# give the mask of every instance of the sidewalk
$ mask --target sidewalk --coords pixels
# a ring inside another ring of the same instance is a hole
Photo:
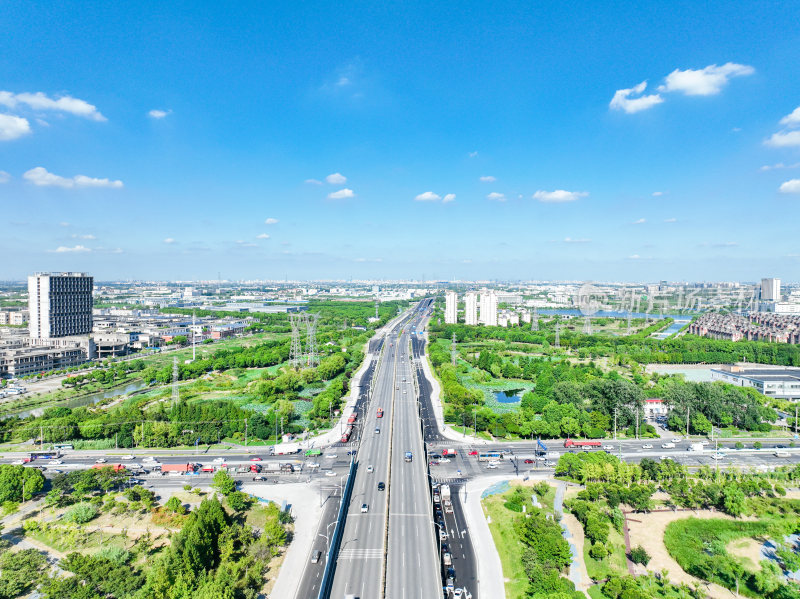
[[[317,494],[307,483],[293,483],[273,486],[253,484],[243,484],[241,490],[245,493],[275,502],[280,506],[285,500],[289,507],[294,518],[294,533],[270,596],[274,598],[286,598],[295,597],[302,579],[322,511]]]
[[[480,598],[505,599],[505,581],[502,569],[502,564],[481,504],[481,494],[489,487],[495,483],[509,479],[508,475],[485,477],[468,481],[465,487],[466,497],[464,513],[468,531],[472,536],[473,551],[476,559],[478,588],[476,595]]]
[[[425,376],[431,384],[431,401],[438,429],[441,435],[451,440],[472,444],[487,444],[491,442],[472,435],[465,436],[444,423],[443,408],[441,401],[441,388],[437,380],[431,371],[430,365],[426,355],[419,360]],[[425,333],[426,347],[429,343],[427,330]]]

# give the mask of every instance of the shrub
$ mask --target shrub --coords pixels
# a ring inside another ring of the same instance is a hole
[[[189,491],[192,490],[192,486],[189,484],[187,484],[183,486],[183,488],[185,491]]]
[[[83,524],[89,522],[98,515],[98,511],[95,506],[87,503],[81,503],[70,508],[66,513],[63,519],[68,522],[73,522],[77,524]]]
[[[760,449],[762,448],[762,444],[760,441],[756,441],[753,446],[755,450],[756,449]]]
[[[774,488],[774,492],[778,495],[782,496],[782,497],[786,495],[786,491],[784,487],[778,484],[775,484]]]
[[[602,559],[608,555],[608,551],[603,543],[595,542],[592,546],[589,552],[591,557],[598,560]]]
[[[741,449],[744,447],[743,443],[737,441],[735,444],[735,448],[737,449]]]
[[[94,556],[107,559],[117,565],[122,565],[128,562],[130,558],[130,553],[122,547],[114,546],[109,546],[98,551]]]
[[[544,481],[535,484],[532,488],[534,492],[541,498],[545,496],[550,489],[550,485]]]
[[[650,562],[651,557],[643,547],[639,546],[631,549],[630,558],[632,562],[646,566]]]

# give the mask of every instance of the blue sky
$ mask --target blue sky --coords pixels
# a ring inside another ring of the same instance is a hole
[[[4,3],[0,55],[0,279],[20,278],[34,270],[87,270],[99,278],[240,279],[329,278],[447,278],[642,280],[753,280],[765,275],[800,281],[800,76],[800,4],[654,2],[642,9],[620,2],[401,3],[193,3],[96,5],[21,1]]]

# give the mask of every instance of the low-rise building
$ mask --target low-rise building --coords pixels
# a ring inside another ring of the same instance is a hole
[[[717,380],[743,387],[750,387],[767,396],[796,401],[800,400],[800,368],[762,365],[747,365],[737,364],[711,370],[712,380]]]

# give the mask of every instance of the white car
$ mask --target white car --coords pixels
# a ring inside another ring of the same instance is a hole
[[[158,460],[151,456],[146,456],[148,457],[143,458],[143,462],[152,463],[158,463]]]
[[[448,458],[443,458],[438,461],[441,463],[449,463],[452,461]]]
[[[603,448],[604,450],[609,451],[613,451],[614,447],[613,445],[604,445]]]
[[[48,462],[52,465],[59,465],[63,464],[63,461],[61,460],[55,459],[57,460],[50,460],[50,462]]]
[[[368,473],[372,473],[374,469],[373,466],[374,465],[368,465],[367,470]]]
[[[133,455],[125,455],[120,457],[121,460],[125,460],[126,461],[135,459]]]
[[[368,506],[368,505],[369,504],[363,503],[360,509],[361,513],[367,513],[369,509]]]
[[[337,456],[337,454],[333,453],[331,454],[326,454],[325,457],[327,459],[335,459]]]
[[[321,464],[314,462],[307,464],[307,467],[310,468],[319,468]]]
[[[221,457],[218,457],[213,460],[213,463],[223,463],[225,462],[225,458]]]
[[[674,443],[679,443],[683,440],[680,438],[676,438],[678,437],[672,439],[673,444]]]
[[[107,460],[106,459],[101,457],[96,460],[95,461],[96,464],[102,464],[107,462]]]
[[[498,465],[496,464],[490,463],[487,465],[487,469],[494,469],[498,468]]]
[[[326,471],[325,476],[331,477],[336,476],[336,473],[333,471]]]
[[[463,595],[463,590],[460,588],[456,588],[454,591],[453,595],[453,599],[462,599]]]
[[[641,448],[646,449],[652,449],[653,447],[653,445],[651,444],[645,444],[641,446],[643,447]]]

